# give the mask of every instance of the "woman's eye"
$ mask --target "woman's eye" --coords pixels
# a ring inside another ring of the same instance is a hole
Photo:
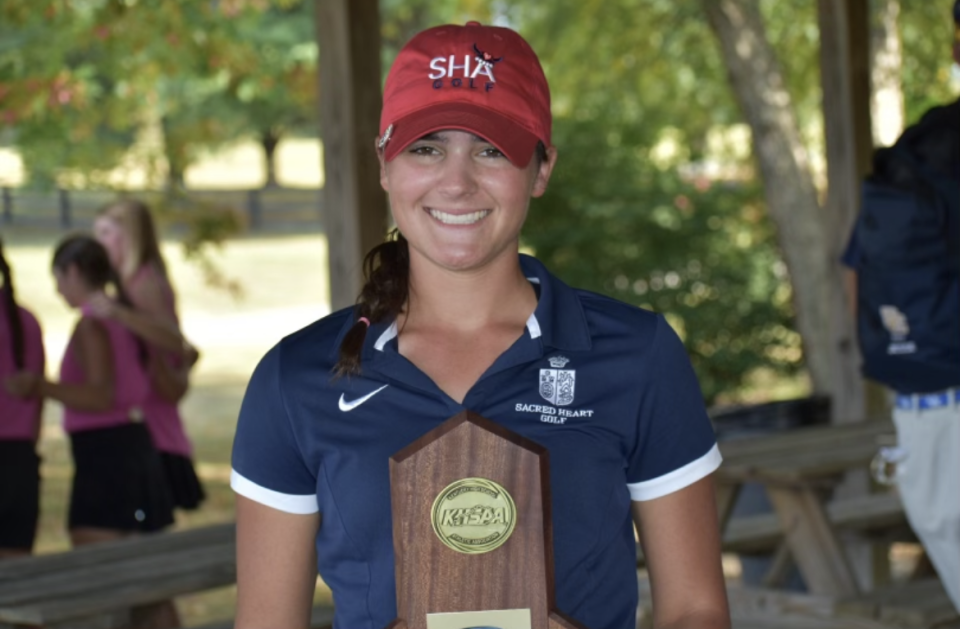
[[[501,150],[494,146],[489,146],[481,151],[480,150],[480,154],[484,157],[490,157],[496,159],[506,159],[507,157]]]
[[[433,155],[437,154],[438,152],[435,147],[427,145],[415,145],[409,149],[409,152],[416,155],[420,155],[424,156]]]

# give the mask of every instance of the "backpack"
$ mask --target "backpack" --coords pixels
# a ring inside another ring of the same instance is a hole
[[[901,393],[924,393],[960,386],[960,176],[949,177],[921,162],[906,142],[899,141],[892,148],[878,150],[874,156],[874,174],[863,182],[861,210],[855,226],[854,236],[858,250],[857,326],[864,376],[887,385]],[[948,172],[960,169],[951,164]]]

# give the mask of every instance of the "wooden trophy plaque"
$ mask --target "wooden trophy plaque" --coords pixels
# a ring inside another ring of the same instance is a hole
[[[390,457],[392,516],[396,571],[398,616],[387,629],[587,629],[555,609],[552,534],[548,454],[545,448],[471,411],[463,411]]]

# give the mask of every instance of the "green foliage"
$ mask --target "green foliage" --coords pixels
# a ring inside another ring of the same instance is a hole
[[[163,219],[164,223],[176,223],[185,224],[188,229],[182,240],[183,247],[186,259],[196,264],[201,271],[207,285],[225,290],[238,299],[243,293],[240,283],[223,272],[210,255],[212,249],[219,249],[227,239],[239,233],[244,227],[240,212],[233,208],[225,205],[199,200],[180,191],[170,191],[157,199],[154,209]]]
[[[903,62],[902,77],[905,105],[906,120],[909,125],[918,121],[924,112],[931,107],[944,104],[957,98],[956,88],[950,84],[950,70],[953,62],[951,52],[954,30],[951,9],[953,2],[949,0],[939,0],[924,2],[912,2],[908,0],[901,0],[901,10],[899,21],[903,52]]]
[[[274,143],[290,132],[315,133],[317,85],[317,53],[312,14],[313,3],[308,0],[288,0],[281,6],[268,5],[262,8],[242,11],[220,24],[210,24],[205,36],[211,51],[194,59],[197,65],[192,71],[167,77],[164,82],[163,121],[169,159],[178,165],[180,171],[197,157],[198,152],[238,138],[251,136]]]
[[[22,152],[34,185],[49,185],[67,169],[76,172],[89,183],[105,183],[97,176],[114,165],[138,137],[160,135],[146,150],[165,154],[175,180],[199,153],[247,134],[279,134],[308,125],[314,119],[316,51],[309,0],[240,0],[164,2],[157,3],[134,0],[5,0],[0,11],[0,125],[6,129]]]
[[[463,24],[472,19],[487,24],[494,23],[494,19],[503,12],[503,2],[486,0],[380,0],[381,21],[382,65],[384,77],[388,71],[397,53],[406,42],[423,29],[442,24]]]

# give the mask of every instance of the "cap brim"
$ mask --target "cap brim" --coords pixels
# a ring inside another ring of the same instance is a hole
[[[390,161],[413,142],[427,135],[444,130],[454,129],[470,132],[489,141],[504,154],[511,163],[522,169],[528,165],[539,141],[537,136],[509,118],[487,108],[461,102],[451,103],[439,103],[416,111],[394,122],[392,133],[384,149],[385,160]]]

